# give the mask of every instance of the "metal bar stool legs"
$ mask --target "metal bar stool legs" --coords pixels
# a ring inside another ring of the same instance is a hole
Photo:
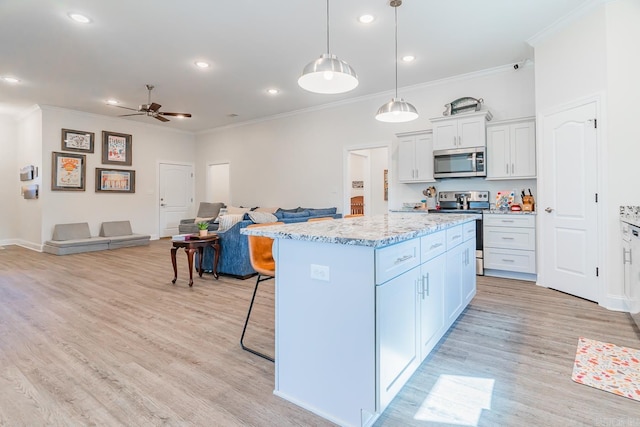
[[[274,358],[250,348],[244,345],[244,342],[243,342],[245,334],[250,317],[255,298],[257,293],[258,287],[260,282],[268,280],[274,278],[271,276],[267,276],[258,274],[258,276],[248,311],[240,341],[242,349],[268,360],[274,363],[275,359]]]

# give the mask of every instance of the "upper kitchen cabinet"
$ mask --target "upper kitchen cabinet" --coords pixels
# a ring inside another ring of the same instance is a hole
[[[484,147],[486,143],[486,122],[490,120],[492,116],[489,111],[480,111],[471,113],[434,118],[430,119],[433,125],[433,150],[439,150],[478,147]]]
[[[400,183],[435,182],[433,174],[433,136],[431,132],[410,133],[398,134],[398,178]]]
[[[536,155],[535,132],[535,122],[533,118],[526,118],[499,122],[487,126],[487,179],[530,179],[536,177]]]

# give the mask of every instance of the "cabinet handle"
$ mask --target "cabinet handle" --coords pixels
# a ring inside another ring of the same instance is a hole
[[[452,237],[452,240],[455,240],[461,237],[461,235],[456,235]]]
[[[506,169],[505,172],[508,176],[509,173],[509,165],[507,164],[505,164]]]
[[[502,259],[503,262],[515,262],[515,260],[511,259]]]
[[[429,250],[432,250],[439,247],[443,245],[442,243],[435,243],[437,244],[432,244]]]
[[[430,286],[429,273],[427,273],[426,276],[426,296],[429,297],[430,291]]]
[[[514,169],[515,171],[514,166],[514,165],[512,162],[511,169],[511,173],[514,174]]]
[[[502,237],[503,240],[514,240],[514,237]]]
[[[505,219],[501,220],[501,222],[506,223],[512,223],[515,221],[513,220],[508,220]]]
[[[630,264],[632,263],[631,254],[631,249],[628,250],[628,251],[624,248],[622,248],[623,252],[623,264],[629,263]],[[627,254],[628,252],[629,257],[628,261],[627,259]]]
[[[395,263],[396,265],[405,261],[413,257],[412,255],[406,255],[404,256],[396,259]]]

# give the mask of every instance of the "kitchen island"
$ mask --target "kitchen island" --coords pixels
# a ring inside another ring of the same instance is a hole
[[[275,343],[275,394],[340,425],[349,426],[367,426],[374,422],[461,313],[475,294],[475,214],[409,214],[393,213],[386,215],[246,229],[242,233],[275,238],[273,252],[276,260]]]

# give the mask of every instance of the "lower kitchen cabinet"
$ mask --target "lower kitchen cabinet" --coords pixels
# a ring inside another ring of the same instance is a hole
[[[444,294],[446,263],[446,255],[440,255],[421,265],[421,279],[418,290],[419,313],[420,355],[420,361],[424,360],[440,339],[442,331],[444,327]]]
[[[417,267],[385,283],[376,287],[376,316],[378,320],[379,360],[379,379],[380,405],[386,407],[415,370],[420,362],[417,343],[418,333],[418,311],[416,293],[420,280],[420,267]]]
[[[535,226],[535,214],[490,214],[483,215],[483,242],[485,274],[491,275],[491,271],[523,274],[523,276],[509,276],[533,281],[536,269]]]

